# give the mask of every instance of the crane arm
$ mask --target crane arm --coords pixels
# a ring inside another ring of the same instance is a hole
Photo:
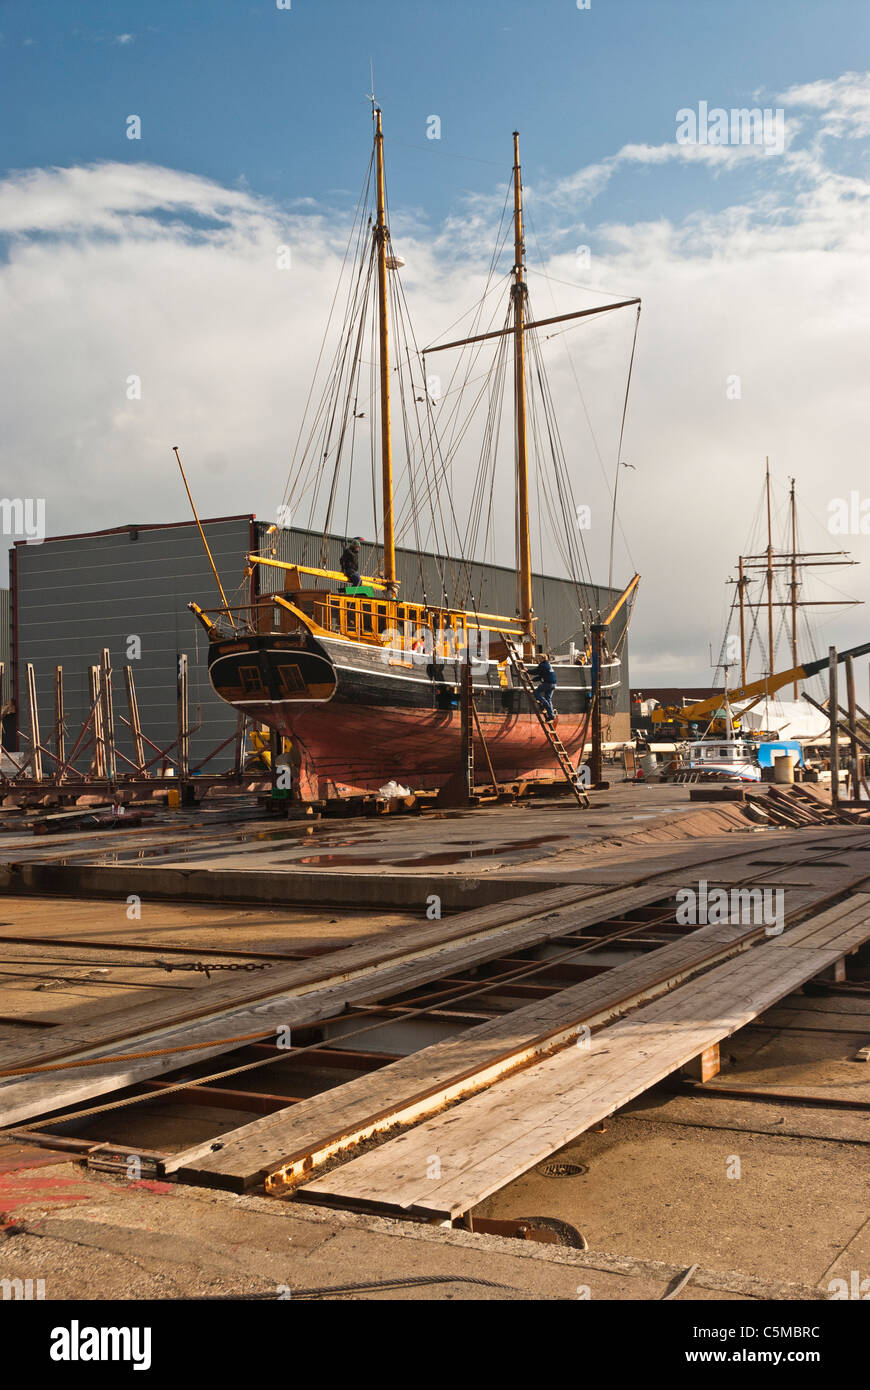
[[[728,702],[732,704],[749,699],[764,697],[793,682],[808,678],[828,668],[830,660],[827,657],[768,676],[727,691]],[[654,723],[678,721],[682,723],[696,722],[718,709],[726,699],[724,693],[684,707],[662,707],[652,712],[651,719]],[[849,656],[856,658],[870,653],[870,641],[837,654],[837,662],[842,662]]]

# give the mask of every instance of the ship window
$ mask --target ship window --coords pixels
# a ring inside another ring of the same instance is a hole
[[[361,631],[370,634],[373,630],[372,607],[371,603],[363,603],[361,606]]]
[[[356,633],[357,627],[357,610],[355,604],[348,603],[346,607],[346,628],[349,633]]]
[[[389,619],[387,613],[387,608],[386,604],[380,603],[376,605],[377,621],[377,630],[379,634],[384,632],[389,626]]]
[[[258,666],[254,665],[245,665],[239,667],[239,676],[243,689],[246,694],[253,694],[262,692],[264,687],[260,670]]]
[[[278,673],[282,694],[287,695],[295,691],[303,691],[307,688],[298,663],[280,665]]]
[[[272,611],[272,619],[273,627],[277,629],[281,628],[282,616],[282,610],[275,604]]]

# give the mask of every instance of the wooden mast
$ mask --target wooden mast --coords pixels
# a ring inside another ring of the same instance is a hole
[[[534,652],[534,619],[532,591],[525,386],[525,353],[524,324],[527,289],[524,278],[524,247],[521,175],[519,159],[519,132],[513,132],[514,157],[514,260],[512,295],[514,311],[514,346],[517,472],[517,508],[518,512],[517,563],[519,583],[520,617],[523,630],[524,655],[528,659]]]
[[[738,582],[739,604],[740,642],[741,685],[746,685],[747,681],[746,654],[745,627],[745,590],[747,581],[744,575],[743,557],[739,556],[739,577]]]
[[[516,509],[517,513],[516,562],[518,582],[518,611],[523,630],[523,656],[527,659],[535,652],[534,632],[535,621],[532,587],[527,434],[525,380],[525,332],[547,325],[584,318],[641,303],[638,297],[532,321],[526,321],[527,288],[525,282],[522,188],[519,154],[519,133],[513,134],[514,154],[513,176],[514,184],[514,259],[511,295],[513,306],[513,323],[509,314],[505,327],[430,346],[424,350],[424,358],[433,353],[512,335],[514,339],[514,372],[516,451]],[[637,575],[625,592],[617,608],[637,585]]]
[[[795,485],[795,479],[791,478],[790,486],[791,541],[792,545],[790,593],[792,628],[792,650],[793,666],[798,667],[798,611],[797,531]],[[796,701],[799,697],[798,683],[796,679],[793,685],[793,696]]]
[[[383,526],[383,574],[388,597],[395,598],[398,590],[396,581],[390,404],[387,275],[387,243],[390,235],[386,224],[382,117],[381,108],[374,111],[376,126],[375,142],[377,195],[377,218],[374,234],[377,253],[379,320],[380,395],[382,462]]]
[[[774,670],[774,625],[773,610],[774,606],[773,593],[773,561],[769,458],[766,458],[766,498],[767,532],[768,541],[766,553],[767,559],[767,596],[768,606],[769,672],[772,677]]]

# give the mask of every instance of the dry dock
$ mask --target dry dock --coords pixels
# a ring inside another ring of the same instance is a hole
[[[870,825],[806,789],[757,799],[692,799],[690,788],[618,785],[597,794],[588,812],[565,799],[356,820],[277,820],[238,797],[122,829],[33,835],[29,816],[6,814],[0,836],[0,1204],[4,1265],[49,1280],[47,1297],[161,1297],[168,1293],[253,1293],[281,1285],[313,1297],[349,1284],[348,1296],[578,1298],[661,1298],[692,1270],[679,1298],[830,1298],[832,1280],[869,1266],[866,1169],[870,1084],[860,1050],[870,1044]]]

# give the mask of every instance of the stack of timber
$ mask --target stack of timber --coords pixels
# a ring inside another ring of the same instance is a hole
[[[865,824],[870,822],[870,803],[833,801],[829,789],[801,783],[787,786],[767,784],[760,789],[744,787],[738,784],[717,785],[690,789],[690,800],[721,803],[736,802],[744,807],[747,817],[757,823],[769,823],[791,829],[812,826]]]

